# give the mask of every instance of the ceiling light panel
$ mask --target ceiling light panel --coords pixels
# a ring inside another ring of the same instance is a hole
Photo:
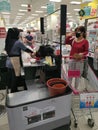
[[[22,7],[28,7],[28,5],[26,4],[21,4]]]
[[[68,18],[73,16],[67,16]]]
[[[2,14],[9,15],[11,13],[7,12],[1,12]]]
[[[74,9],[74,11],[80,11],[80,9]]]
[[[46,9],[48,7],[46,6],[41,6],[41,8]]]
[[[16,15],[26,15],[23,13],[19,13]]]
[[[70,4],[78,5],[82,3],[78,1],[71,1]]]
[[[31,14],[34,16],[38,16],[38,14]]]
[[[43,13],[43,11],[34,11],[37,13]]]
[[[56,2],[61,2],[61,0],[51,0],[49,1]]]
[[[27,12],[27,10],[23,10],[21,9],[18,11],[23,12]]]

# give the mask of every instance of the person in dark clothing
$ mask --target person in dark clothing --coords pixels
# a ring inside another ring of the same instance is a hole
[[[33,41],[33,37],[30,33],[30,31],[27,31],[27,36],[25,37],[27,42],[27,45],[32,46]]]
[[[33,51],[27,48],[22,42],[19,38],[19,36],[20,32],[18,28],[9,28],[9,30],[8,30],[5,42],[5,51],[6,51],[8,56],[7,60],[6,65],[8,69],[8,75],[9,73],[8,82],[8,88],[11,88],[11,92],[15,92],[19,91],[17,90],[19,78],[21,75],[21,61],[20,63],[21,59],[21,50],[25,51],[31,54],[32,56],[33,52]]]

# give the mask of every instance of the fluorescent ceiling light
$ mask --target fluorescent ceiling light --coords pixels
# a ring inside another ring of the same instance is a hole
[[[81,2],[75,1],[71,1],[70,4],[75,4],[76,5],[81,4]]]
[[[3,15],[3,17],[7,18],[11,16],[9,15]]]
[[[80,9],[74,9],[74,11],[80,11]]]
[[[40,7],[46,9],[48,7],[46,6],[42,6]]]
[[[49,1],[56,2],[61,2],[61,0],[51,0]]]
[[[23,12],[27,12],[27,10],[23,10],[21,9],[18,11]]]
[[[34,16],[38,16],[38,14],[31,14]]]
[[[19,18],[20,17],[21,18],[23,16],[15,16]]]
[[[29,5],[25,4],[21,4],[22,7],[27,7]]]
[[[37,13],[43,13],[43,11],[34,11]]]
[[[67,15],[69,14],[71,13],[67,13]]]
[[[7,12],[2,12],[2,14],[3,14],[7,15],[11,13]]]
[[[32,16],[31,16],[26,19],[29,20],[33,18]]]
[[[23,13],[18,13],[18,15],[26,15]]]
[[[66,16],[69,17],[73,17],[71,16]]]

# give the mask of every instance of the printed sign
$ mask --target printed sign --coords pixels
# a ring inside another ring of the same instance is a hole
[[[81,110],[83,108],[98,108],[98,93],[82,93],[84,94],[80,94],[80,106]]]
[[[41,109],[37,107],[29,107],[25,106],[27,107],[23,107],[23,118],[25,121],[24,122],[29,125],[30,124],[38,123],[39,122],[43,120],[47,120],[47,119],[55,117],[55,107],[53,106],[48,106],[44,108],[41,108]]]
[[[0,0],[0,12],[10,12],[11,11],[11,7],[9,1],[7,0]]]
[[[71,77],[80,77],[80,70],[68,70],[68,75],[69,79]]]
[[[55,3],[53,2],[49,2],[47,5],[47,13],[50,14],[54,12],[55,10]]]

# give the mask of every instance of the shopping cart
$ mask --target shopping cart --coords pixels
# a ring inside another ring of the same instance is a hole
[[[81,93],[83,98],[83,94],[88,94],[90,92],[94,91],[92,87],[91,87],[87,78],[88,64],[87,58],[85,58],[81,60],[78,61],[78,60],[71,59],[71,58],[67,56],[68,57],[63,57],[62,71],[61,74],[62,74],[61,77],[67,80],[69,85],[73,91],[72,98],[72,106],[71,110],[74,118],[74,127],[77,127],[78,125],[78,121],[79,117],[86,115],[88,115],[88,119],[87,120],[88,124],[90,127],[94,127],[94,121],[91,109],[90,105],[89,107],[85,107],[86,108],[86,112],[85,109],[82,109],[84,108],[79,106],[81,106]],[[94,108],[93,106],[92,108]],[[83,108],[81,109],[79,108]]]

